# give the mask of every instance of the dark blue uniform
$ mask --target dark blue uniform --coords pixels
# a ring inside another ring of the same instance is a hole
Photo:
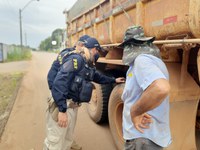
[[[60,68],[62,59],[65,54],[71,51],[75,50],[75,47],[71,47],[73,48],[67,48],[61,51],[58,56],[57,58],[53,63],[48,73],[47,77],[49,89],[51,90],[53,85],[53,82]]]
[[[90,82],[93,81],[97,83],[102,84],[115,83],[115,78],[110,77],[100,74],[95,68],[89,67],[85,60],[84,59],[80,54],[72,53],[65,57],[62,62],[63,62],[55,78],[51,91],[52,91],[52,95],[58,107],[60,112],[66,112],[67,107],[66,100],[67,99],[71,99],[74,101],[79,101],[79,91],[74,91],[72,90],[72,86],[76,78],[76,77],[80,77],[81,80],[85,80]]]

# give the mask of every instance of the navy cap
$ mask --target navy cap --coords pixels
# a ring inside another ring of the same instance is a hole
[[[78,41],[85,42],[86,38],[87,39],[91,37],[87,35],[84,35],[80,37]]]
[[[102,48],[97,40],[97,39],[90,37],[91,38],[87,38],[85,41],[85,47],[88,48],[95,48],[99,51],[104,51],[103,48]]]

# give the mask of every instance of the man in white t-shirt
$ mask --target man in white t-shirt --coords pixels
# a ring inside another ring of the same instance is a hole
[[[124,101],[123,118],[123,135],[125,142],[124,150],[161,150],[166,147],[171,143],[171,137],[169,123],[169,94],[170,88],[169,81],[169,75],[166,67],[160,57],[160,52],[158,48],[152,43],[155,38],[153,37],[145,37],[143,28],[140,26],[132,26],[126,30],[123,43],[118,46],[124,48],[123,57],[122,59],[124,64],[128,65],[129,67],[127,74],[125,86],[122,96],[122,100]]]

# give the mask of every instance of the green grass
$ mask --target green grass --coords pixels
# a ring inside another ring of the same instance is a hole
[[[0,115],[1,115],[6,111],[9,106],[9,104],[13,102],[15,98],[16,94],[17,91],[20,83],[23,76],[23,73],[14,73],[10,74],[0,74]]]
[[[0,74],[0,140],[2,135],[8,119],[13,105],[15,101],[18,90],[20,86],[21,80],[22,82],[23,73],[14,73],[10,74]]]
[[[31,54],[31,50],[32,49],[28,48],[23,47],[22,51],[21,48],[16,46],[11,46],[7,56],[7,60],[6,60],[7,62],[14,61],[26,60],[30,60],[32,56]]]

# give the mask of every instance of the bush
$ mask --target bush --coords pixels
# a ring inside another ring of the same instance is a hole
[[[17,46],[11,46],[9,49],[7,57],[7,61],[13,61],[26,60],[30,60],[32,56],[31,53],[31,49],[26,47],[23,47],[22,51],[21,48]]]

